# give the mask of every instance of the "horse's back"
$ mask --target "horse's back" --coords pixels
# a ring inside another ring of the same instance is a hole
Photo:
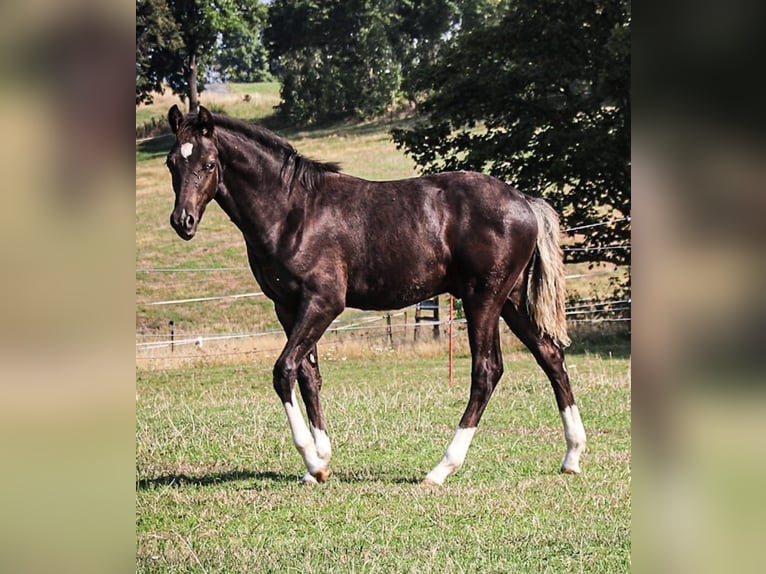
[[[536,221],[527,202],[525,194],[495,177],[476,172],[459,171],[441,173],[400,180],[373,182],[351,177],[343,184],[345,188],[344,195],[336,200],[336,205],[344,215],[349,216],[365,226],[375,226],[383,219],[389,231],[405,227],[416,222],[419,226],[440,225],[447,219],[469,228],[488,226],[502,233],[512,225],[516,226]]]
[[[365,308],[393,308],[405,306],[445,291],[458,293],[469,276],[495,275],[503,273],[517,255],[526,262],[534,249],[536,222],[523,193],[495,178],[474,172],[451,172],[389,182],[368,182],[352,179],[346,182],[349,189],[335,221],[335,231],[344,238],[344,255],[348,264],[348,306]]]
[[[511,227],[534,221],[534,217],[524,194],[517,189],[492,176],[475,172],[459,171],[461,172],[448,172],[422,177],[424,181],[432,182],[434,188],[444,195],[447,205],[454,214],[463,218],[460,223],[474,230],[485,226],[503,233]]]
[[[534,251],[537,233],[537,221],[525,195],[515,188],[491,176],[473,172],[457,172],[434,175],[435,180],[443,187],[452,220],[450,232],[447,238],[452,257],[452,266],[462,278],[502,274],[504,270],[517,266],[518,261],[523,260],[525,264]]]

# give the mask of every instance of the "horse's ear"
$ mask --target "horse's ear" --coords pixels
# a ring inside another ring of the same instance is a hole
[[[183,118],[183,115],[176,104],[174,104],[169,111],[168,116],[168,120],[173,134],[176,134],[181,123]]]
[[[200,131],[203,136],[208,136],[212,134],[214,126],[213,118],[211,113],[203,106],[199,106],[198,117],[198,127]]]

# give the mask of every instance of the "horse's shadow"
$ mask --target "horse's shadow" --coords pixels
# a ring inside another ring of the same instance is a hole
[[[143,478],[136,480],[136,491],[149,490],[160,487],[168,487],[181,488],[189,486],[194,487],[202,487],[220,485],[225,483],[243,481],[251,481],[258,484],[267,483],[274,485],[284,485],[299,484],[301,476],[268,471],[260,472],[241,470],[223,472],[200,475],[190,475],[183,473],[167,474],[151,478]],[[411,476],[403,476],[389,477],[385,479],[352,473],[333,473],[330,480],[348,484],[360,483],[383,482],[394,484],[418,484],[421,479]]]
[[[230,482],[247,481],[280,483],[285,484],[297,481],[296,476],[272,472],[258,472],[242,470],[233,470],[224,472],[199,475],[189,475],[184,473],[168,474],[151,478],[144,478],[136,480],[136,490],[147,490],[159,487],[168,486],[179,488],[187,486],[212,486]]]
[[[421,483],[422,477],[408,476],[392,476],[383,471],[379,473],[357,473],[345,472],[333,473],[330,478],[344,484],[368,484],[375,483],[398,484],[410,484],[415,485]]]

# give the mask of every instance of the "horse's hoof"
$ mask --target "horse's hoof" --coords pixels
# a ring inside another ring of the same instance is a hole
[[[424,478],[420,483],[422,486],[431,487],[438,487],[442,486],[442,485],[428,478]]]
[[[317,471],[313,474],[313,478],[315,478],[317,482],[322,483],[326,482],[329,477],[331,472],[329,468],[325,468]]]
[[[300,482],[304,485],[313,485],[318,483],[317,479],[309,473],[305,473]]]
[[[581,472],[579,468],[567,467],[562,466],[560,470],[561,473],[571,475],[576,475],[581,473],[579,472]]]

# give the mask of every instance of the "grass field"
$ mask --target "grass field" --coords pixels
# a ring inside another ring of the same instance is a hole
[[[136,349],[136,568],[137,572],[625,572],[630,570],[630,348],[622,326],[613,335],[595,338],[576,335],[567,361],[589,438],[581,476],[560,476],[557,469],[565,450],[562,426],[547,379],[504,326],[502,335],[506,372],[487,411],[463,469],[442,488],[427,488],[417,484],[441,457],[467,401],[470,363],[464,331],[458,328],[454,387],[448,385],[446,341],[412,343],[412,330],[388,344],[380,330],[327,334],[318,347],[325,381],[323,395],[334,452],[330,482],[310,489],[299,484],[303,464],[292,443],[283,410],[271,387],[271,368],[285,338],[278,334],[147,351]],[[164,161],[172,136],[139,143],[136,147],[136,345],[168,337],[168,322],[173,319],[177,338],[274,330],[278,327],[271,303],[260,297],[164,305],[155,302],[260,291],[247,267],[242,236],[216,205],[209,208],[193,242],[182,242],[167,224],[174,198]],[[279,129],[304,155],[342,163],[346,172],[371,179],[392,179],[416,175],[414,164],[391,143],[388,130],[402,121],[380,121],[310,130]],[[249,120],[265,120],[278,100],[278,88],[274,84],[233,86],[226,95],[202,95],[202,104]],[[570,281],[568,291],[585,296],[604,292],[608,274]],[[166,94],[152,106],[139,108],[143,120],[163,117],[176,99]],[[164,272],[159,269],[221,269],[226,271]],[[584,266],[568,266],[568,274],[588,272]],[[350,309],[340,319],[351,321],[361,315]]]
[[[445,360],[389,357],[324,361],[325,403],[334,451],[332,479],[318,487],[301,487],[302,462],[292,444],[282,408],[271,389],[268,364],[181,370],[141,370],[137,376],[137,572],[627,572],[630,566],[630,386],[629,359],[594,355],[570,355],[569,363],[589,438],[582,475],[574,477],[557,473],[564,446],[560,420],[547,381],[527,353],[506,353],[506,373],[488,409],[463,469],[440,488],[421,487],[417,482],[439,460],[467,401],[468,358],[457,360],[455,386],[447,385]]]

